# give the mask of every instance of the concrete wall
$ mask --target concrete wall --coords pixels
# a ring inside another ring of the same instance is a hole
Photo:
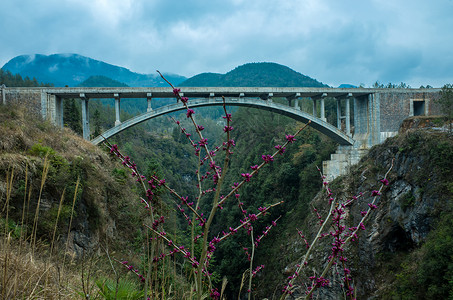
[[[396,135],[404,119],[405,119],[414,115],[414,103],[423,104],[423,115],[437,115],[441,114],[439,106],[435,100],[439,97],[438,93],[416,91],[406,90],[402,89],[396,93],[391,90],[374,94],[375,98],[379,100],[380,114],[380,133],[381,137],[380,142],[382,142],[388,137]]]
[[[42,116],[41,90],[34,88],[5,88],[0,95],[1,99],[0,103],[12,103],[22,105],[28,109],[30,113],[34,114],[38,116]]]

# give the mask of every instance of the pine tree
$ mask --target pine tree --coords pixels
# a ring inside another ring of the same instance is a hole
[[[69,127],[77,133],[82,134],[81,114],[79,107],[76,105],[76,101],[73,99],[65,99],[64,102],[64,122],[65,127]]]
[[[98,108],[97,107],[93,115],[94,131],[94,136],[96,137],[100,135],[101,133],[101,126],[100,113]]]

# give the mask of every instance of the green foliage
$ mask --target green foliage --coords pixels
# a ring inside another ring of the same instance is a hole
[[[324,87],[327,86],[318,81],[307,76],[301,74],[285,66],[274,63],[266,63],[250,63],[239,66],[233,70],[225,74],[204,73],[195,76],[181,83],[179,86],[217,86],[228,87],[235,86],[248,87],[261,86],[282,87],[286,86],[301,87]]]
[[[128,175],[125,170],[126,169],[120,168],[114,168],[112,171],[112,175],[117,182],[121,183],[125,183],[128,177]]]
[[[416,260],[413,259],[413,254],[402,266],[402,271],[396,275],[396,289],[393,294],[401,299],[451,299],[453,292],[453,214],[450,208],[447,212],[443,213],[439,222],[435,229],[431,232],[427,241],[417,253],[420,253]]]
[[[3,69],[0,69],[0,85],[4,84],[8,87],[29,87],[50,86],[54,86],[50,84],[47,84],[39,83],[36,78],[34,78],[30,79],[27,75],[24,79],[20,74],[13,74],[9,71],[8,70],[4,71]]]
[[[75,132],[79,134],[82,134],[81,114],[80,101],[73,99],[65,99],[63,102],[64,126],[67,127],[71,128]]]
[[[107,300],[137,300],[143,298],[144,292],[140,289],[135,280],[125,279],[120,279],[118,283],[110,279],[105,279],[103,280],[97,280],[96,283],[100,291],[102,297]]]
[[[284,278],[277,279],[274,270],[283,269],[285,261],[280,258],[279,248],[286,242],[286,237],[278,233],[284,228],[293,228],[300,225],[300,221],[307,213],[307,205],[321,185],[316,167],[321,165],[322,161],[328,158],[335,148],[335,144],[314,130],[308,128],[298,136],[295,143],[288,146],[284,155],[277,155],[272,163],[260,170],[252,180],[241,188],[239,200],[244,203],[248,213],[257,213],[259,207],[283,201],[283,204],[273,208],[269,214],[254,224],[255,235],[261,234],[265,227],[278,217],[283,216],[278,222],[278,229],[273,229],[257,249],[256,258],[256,265],[266,264],[260,282],[264,282],[261,295],[270,294],[275,286],[275,282]],[[272,154],[275,150],[274,146],[285,143],[285,134],[292,134],[303,125],[295,122],[289,118],[256,109],[240,108],[233,116],[234,127],[233,136],[236,141],[236,145],[225,181],[230,183],[240,181],[241,173],[251,172],[250,166],[262,163],[262,154]],[[249,266],[243,247],[250,247],[250,237],[242,231],[236,234],[234,239],[228,239],[219,244],[215,255],[218,262],[212,269],[227,277],[229,282],[227,289],[228,298],[237,297],[235,293],[241,281],[242,274]],[[242,216],[235,200],[226,203],[224,208],[215,219],[211,232],[215,233],[228,230],[228,226],[237,226]],[[230,189],[226,186],[225,193]]]
[[[60,211],[60,215],[58,216],[58,211],[59,207],[58,205],[54,205],[49,209],[40,213],[41,217],[41,221],[39,225],[39,229],[43,234],[46,234],[48,239],[51,240],[51,235],[53,231],[56,224],[57,224],[57,234],[65,234],[72,212],[72,205],[62,205]],[[74,213],[74,217],[76,217],[76,213]],[[57,215],[58,217],[58,222],[57,221]]]
[[[415,197],[412,192],[409,191],[401,197],[399,201],[400,201],[401,208],[405,211],[407,210],[407,208],[413,207],[415,203]]]
[[[108,77],[100,75],[93,75],[95,76],[91,76],[87,79],[78,85],[78,86],[83,87],[127,87],[129,86],[125,84],[116,80],[114,80]]]
[[[0,233],[8,232],[11,236],[13,238],[19,238],[22,229],[20,225],[19,225],[13,220],[9,219],[8,222],[7,228],[5,228],[6,226],[6,219],[4,218],[0,218]]]
[[[44,146],[40,143],[36,143],[30,148],[29,152],[32,156],[33,155],[41,157],[50,156],[54,156],[56,152],[50,147],[46,146]]]
[[[411,86],[403,82],[402,82],[399,84],[394,84],[390,82],[386,85],[383,84],[378,81],[376,81],[372,86],[372,88],[384,88],[393,89],[391,88],[397,89],[395,88],[404,89],[410,89],[411,87]]]
[[[437,99],[437,101],[440,105],[441,106],[441,110],[445,115],[450,122],[453,120],[453,84],[445,84],[440,92],[440,98]]]
[[[99,109],[96,109],[94,112],[93,117],[94,132],[93,134],[95,138],[101,134],[101,126],[100,113]]]

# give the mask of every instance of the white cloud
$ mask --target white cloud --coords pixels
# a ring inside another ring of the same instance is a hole
[[[224,73],[243,63],[255,61],[271,61],[287,65],[297,71],[332,85],[337,85],[344,82],[355,84],[363,83],[370,85],[377,80],[384,82],[407,82],[414,86],[424,84],[437,85],[452,81],[453,56],[451,51],[453,44],[453,17],[453,0],[436,0],[435,3],[421,0],[386,1],[382,0],[363,1],[355,0],[280,0],[184,0],[44,0],[37,2],[33,0],[2,0],[0,12],[0,28],[4,29],[2,33],[2,51],[0,55],[0,66],[16,55],[39,53],[78,53],[144,73],[154,73],[155,69],[191,76],[201,72],[217,72]]]

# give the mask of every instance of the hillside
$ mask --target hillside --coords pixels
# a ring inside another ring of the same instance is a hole
[[[275,63],[263,62],[261,63],[250,63],[239,66],[233,70],[225,74],[209,73],[204,73],[194,76],[179,84],[178,85],[182,87],[186,86],[188,87],[195,86],[228,87],[232,86],[245,87],[263,86],[278,87],[326,87],[327,85],[309,77],[301,74],[285,66]]]
[[[87,57],[76,54],[57,54],[47,55],[36,54],[32,55],[23,55],[15,57],[6,63],[1,69],[8,71],[14,74],[19,74],[23,77],[35,78],[39,81],[52,83],[56,86],[76,86],[86,80],[91,76],[105,76],[133,87],[156,86],[166,86],[166,83],[162,80],[158,74],[141,74],[133,72],[125,68],[117,66]],[[165,74],[167,78],[176,84],[184,80],[186,77],[172,74]]]
[[[36,78],[30,79],[27,75],[24,79],[20,74],[13,74],[9,71],[5,71],[2,69],[0,69],[0,85],[4,85],[8,87],[31,87],[48,86],[52,86],[52,84],[49,84],[39,83]]]
[[[378,188],[382,179],[393,163],[393,167],[388,176],[389,185],[384,187],[378,200],[376,209],[372,210],[368,220],[364,223],[365,231],[360,230],[358,239],[347,246],[341,254],[347,258],[346,266],[334,267],[325,277],[332,283],[314,294],[322,299],[340,299],[345,293],[341,287],[343,274],[342,268],[350,269],[357,299],[446,299],[453,294],[453,262],[451,258],[453,254],[453,201],[453,188],[451,180],[453,176],[453,139],[451,135],[434,130],[420,129],[401,133],[396,137],[388,139],[382,144],[374,147],[348,175],[337,178],[330,186],[335,202],[344,202],[354,196],[359,198],[345,208],[343,225],[349,228],[357,225],[362,217],[362,213],[372,201],[371,191]],[[322,191],[309,203],[310,211],[307,217],[287,223],[287,229],[280,232],[280,236],[264,245],[273,248],[257,262],[267,262],[268,268],[264,270],[262,286],[265,288],[292,275],[306,250],[304,240],[297,235],[297,230],[301,231],[310,244],[319,227],[318,212],[324,219],[329,208],[326,192]],[[333,238],[328,234],[316,247],[309,260],[306,270],[295,283],[297,287],[295,297],[304,295],[304,285],[310,284],[309,276],[321,273],[328,256],[332,253]],[[277,276],[273,270],[286,270]],[[261,296],[267,296],[273,291],[269,289]],[[279,260],[272,259],[279,256],[286,258]],[[327,234],[332,229],[325,229]]]
[[[83,87],[127,87],[129,86],[125,84],[116,80],[114,80],[108,77],[100,75],[93,75],[88,78],[76,86]]]
[[[125,168],[105,151],[91,144],[67,129],[59,129],[31,114],[25,108],[12,105],[0,105],[0,201],[2,209],[0,213],[0,238],[2,278],[0,288],[4,299],[23,299],[27,298],[58,299],[57,294],[63,299],[79,299],[78,293],[83,290],[80,278],[81,272],[92,272],[86,270],[84,264],[94,260],[98,262],[96,280],[106,280],[111,272],[105,251],[122,251],[112,256],[118,260],[126,257],[135,263],[134,256],[142,247],[141,241],[145,239],[141,229],[143,221],[146,217],[146,211],[141,204],[139,198],[143,193]],[[78,264],[73,263],[76,258]]]

